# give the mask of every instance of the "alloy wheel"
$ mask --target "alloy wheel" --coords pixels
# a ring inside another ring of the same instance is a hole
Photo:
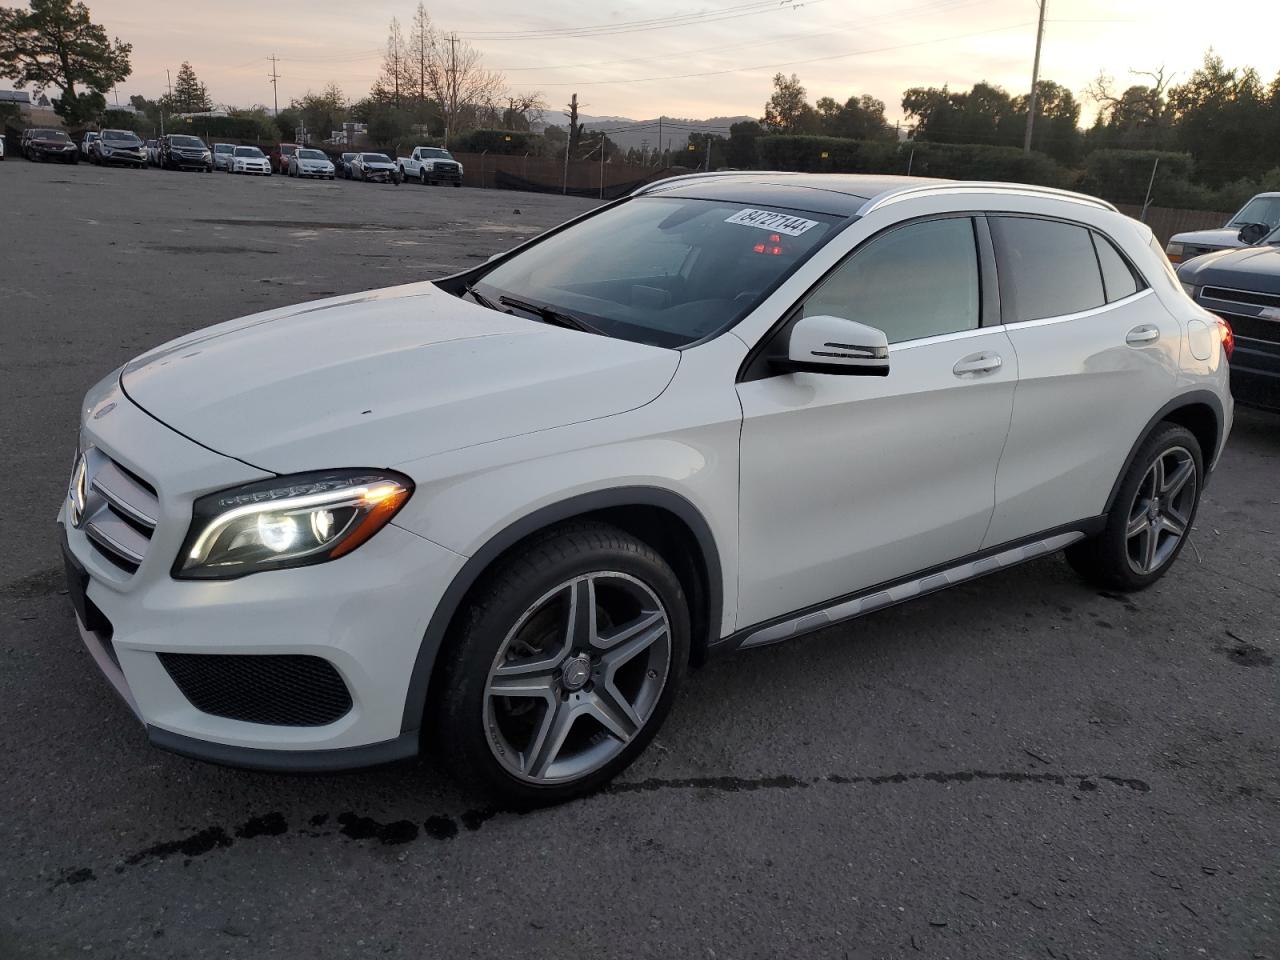
[[[549,784],[581,779],[609,763],[643,730],[659,702],[671,668],[672,637],[669,616],[653,589],[634,577],[614,570],[580,575],[548,591],[524,611],[504,639],[491,666],[484,694],[484,729],[493,755],[509,773],[528,783]]]
[[[1126,550],[1129,566],[1136,574],[1147,575],[1159,570],[1172,556],[1188,532],[1196,500],[1197,482],[1195,461],[1190,451],[1180,445],[1161,451],[1149,467],[1139,485],[1129,511],[1126,527]]]

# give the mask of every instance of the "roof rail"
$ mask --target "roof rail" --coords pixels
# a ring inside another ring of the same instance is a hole
[[[1113,212],[1118,212],[1117,208],[1109,202],[1085,194],[1037,185],[1002,182],[968,181],[946,181],[901,188],[886,192],[868,201],[859,212],[863,216],[890,203],[924,194],[951,193],[961,193],[973,191],[988,192],[1003,192],[1015,194],[1028,194],[1072,201],[1093,206]]]
[[[691,181],[703,180],[739,176],[788,176],[795,175],[795,172],[776,171],[724,170],[725,171],[700,172],[673,176],[650,182],[639,187],[632,192],[631,196],[639,196],[664,190]]]

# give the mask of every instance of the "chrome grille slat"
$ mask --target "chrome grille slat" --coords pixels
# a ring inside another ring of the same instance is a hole
[[[88,520],[84,525],[86,535],[101,546],[135,566],[140,565],[150,541],[108,508],[104,508]]]
[[[123,470],[114,461],[106,460],[93,478],[92,487],[100,492],[112,507],[146,527],[154,529],[156,525],[156,495]]]
[[[92,445],[84,451],[86,490],[84,509],[77,525],[83,531],[91,546],[108,561],[130,575],[136,572],[145,558],[159,515],[159,499],[153,487],[113,459],[101,448]]]

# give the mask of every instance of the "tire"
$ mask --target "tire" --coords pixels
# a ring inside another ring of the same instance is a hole
[[[452,185],[456,188],[461,188],[462,185],[460,181],[455,181]]]
[[[426,173],[425,169],[420,169],[419,178],[421,185],[425,186],[429,186],[429,179]]]
[[[1186,427],[1166,421],[1158,425],[1140,447],[1121,482],[1101,535],[1068,547],[1065,554],[1071,566],[1088,582],[1113,590],[1131,592],[1147,588],[1166,573],[1191,536],[1204,482],[1203,454],[1196,438]]]
[[[644,750],[662,723],[678,691],[689,661],[690,623],[685,595],[673,570],[651,547],[615,527],[584,521],[566,525],[535,537],[520,552],[502,561],[481,582],[455,621],[438,660],[434,723],[423,725],[438,736],[438,747],[459,779],[491,800],[524,808],[557,803],[597,790],[625,768]],[[490,683],[511,682],[511,677],[532,694],[492,695]],[[574,598],[595,600],[595,620],[574,617]],[[615,646],[606,645],[616,629]]]

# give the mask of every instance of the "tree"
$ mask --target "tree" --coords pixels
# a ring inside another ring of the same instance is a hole
[[[862,140],[878,140],[891,138],[893,130],[885,118],[885,103],[869,95],[851,96],[843,105],[831,97],[820,98],[815,105],[819,131],[824,135]]]
[[[194,70],[189,62],[184,61],[179,68],[171,96],[162,98],[167,110],[172,113],[196,113],[212,111],[213,107],[206,86],[198,80]]]
[[[319,95],[308,91],[303,97],[293,100],[290,105],[290,109],[296,112],[300,118],[302,126],[311,134],[325,139],[335,130],[340,129],[348,114],[348,107],[346,99],[340,87],[335,83],[329,83]]]
[[[794,73],[788,78],[779,72],[773,79],[774,91],[765,106],[765,115],[760,123],[771,133],[807,133],[817,126],[816,115],[807,102],[807,93]]]
[[[423,4],[419,3],[415,12],[411,25],[406,64],[408,78],[408,85],[417,104],[420,117],[425,121],[427,117],[427,106],[430,100],[430,88],[428,79],[432,69],[432,51],[438,42],[437,33]]]
[[[1251,68],[1227,68],[1222,58],[1211,49],[1205,55],[1203,63],[1186,82],[1169,90],[1168,109],[1173,120],[1175,144],[1194,155],[1198,180],[1210,186],[1218,187],[1231,180],[1258,176],[1275,163],[1275,159],[1258,150],[1259,135],[1266,126],[1268,117],[1268,95],[1257,72]]]
[[[1036,87],[1036,121],[1034,125],[1032,147],[1064,163],[1073,164],[1079,159],[1082,138],[1078,125],[1081,107],[1070,90],[1050,80],[1038,80]],[[1029,97],[1023,93],[1012,100],[1012,116],[1008,122],[1012,127],[1025,126]]]
[[[444,138],[446,146],[451,134],[474,124],[484,110],[490,110],[504,92],[504,77],[499,73],[488,70],[483,66],[481,54],[467,41],[458,39],[456,35],[441,38],[438,34],[433,45],[428,81],[432,97],[437,103],[444,122]]]
[[[731,125],[729,138],[725,151],[726,165],[736,169],[752,169],[758,161],[756,141],[765,132],[757,121],[742,121]]]
[[[381,72],[374,84],[372,95],[375,99],[390,103],[397,108],[402,106],[404,90],[411,89],[411,78],[408,54],[402,31],[397,18],[392,18]]]
[[[0,75],[10,76],[19,90],[31,83],[40,91],[52,86],[62,91],[54,109],[68,125],[80,124],[95,116],[105,108],[105,92],[131,74],[130,57],[132,46],[117,39],[109,39],[104,28],[92,22],[85,3],[68,0],[31,0],[30,9],[0,7]]]

